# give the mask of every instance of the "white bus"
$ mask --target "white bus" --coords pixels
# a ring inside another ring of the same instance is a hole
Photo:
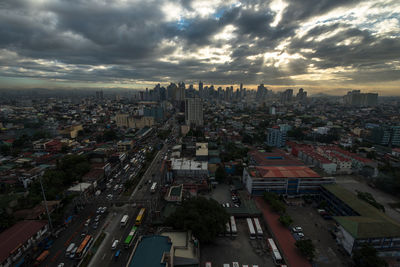
[[[253,223],[251,218],[247,218],[247,220],[246,218],[249,230],[249,233],[250,239],[256,239],[256,235]]]
[[[231,228],[232,236],[235,236],[233,237],[237,236],[237,227],[234,216],[230,216],[230,220]]]
[[[231,234],[231,229],[229,221],[228,223],[227,221],[226,226],[225,236],[230,236]]]
[[[121,220],[121,227],[125,226],[127,224],[129,217],[128,215],[124,215]]]
[[[263,232],[258,218],[254,218],[254,223],[258,239],[262,239],[263,237]]]
[[[272,253],[272,256],[276,265],[282,264],[283,262],[282,256],[281,256],[279,251],[273,239],[271,238],[269,238],[267,239],[268,245]]]
[[[154,182],[151,187],[150,190],[151,193],[155,193],[157,184],[157,182]]]

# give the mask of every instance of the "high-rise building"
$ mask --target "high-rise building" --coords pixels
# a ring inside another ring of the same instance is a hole
[[[280,97],[280,101],[282,104],[289,103],[292,101],[293,95],[293,89],[288,89],[283,92],[281,92]]]
[[[378,94],[376,93],[363,93],[362,94],[360,90],[352,90],[354,91],[349,91],[343,98],[345,104],[352,106],[376,106],[378,102]]]
[[[200,80],[199,84],[199,88],[198,86],[199,92],[199,94],[200,98],[204,98],[203,89],[203,84]]]
[[[307,99],[307,92],[303,90],[305,89],[301,88],[300,88],[296,96],[296,100],[300,102],[305,102]]]
[[[266,142],[268,146],[275,147],[281,147],[285,146],[286,140],[286,131],[278,127],[276,128],[268,128],[267,133],[267,138]]]
[[[187,125],[203,126],[203,109],[202,100],[199,98],[189,98],[185,99],[185,121]]]

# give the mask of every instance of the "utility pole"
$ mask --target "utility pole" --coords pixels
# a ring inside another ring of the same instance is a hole
[[[45,207],[48,217],[51,234],[53,232],[53,228],[51,219],[50,214],[48,208],[47,202],[44,190],[42,182],[42,176],[39,176],[39,180],[41,187],[42,192],[45,205]]]

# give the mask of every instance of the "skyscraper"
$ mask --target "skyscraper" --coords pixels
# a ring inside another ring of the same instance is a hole
[[[199,98],[189,98],[185,99],[185,121],[187,125],[203,126],[203,111],[202,100]]]

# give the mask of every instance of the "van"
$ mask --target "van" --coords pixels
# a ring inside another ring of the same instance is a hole
[[[70,257],[71,259],[75,258],[75,254],[78,248],[76,245],[72,251],[71,250]]]
[[[112,245],[111,249],[114,250],[117,248],[119,241],[120,240],[114,240],[113,244]]]
[[[74,249],[75,245],[75,243],[71,243],[67,248],[66,251],[65,256],[68,257],[73,249]]]

